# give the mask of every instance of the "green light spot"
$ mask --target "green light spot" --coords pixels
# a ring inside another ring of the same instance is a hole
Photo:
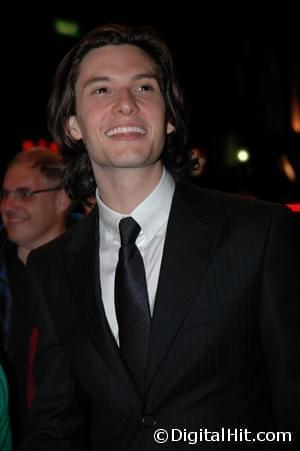
[[[55,18],[53,21],[53,26],[56,33],[60,35],[72,37],[77,38],[80,36],[80,25],[78,22],[70,20]]]

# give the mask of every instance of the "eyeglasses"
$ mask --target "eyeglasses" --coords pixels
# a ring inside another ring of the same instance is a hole
[[[61,185],[60,185],[50,188],[43,189],[37,190],[31,190],[27,188],[18,188],[15,190],[11,190],[1,189],[0,192],[0,201],[6,200],[9,196],[9,195],[13,195],[17,200],[22,201],[30,200],[33,196],[37,194],[46,192],[57,191],[61,189]]]

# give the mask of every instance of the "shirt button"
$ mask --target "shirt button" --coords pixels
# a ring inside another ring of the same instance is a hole
[[[153,417],[149,415],[144,417],[143,416],[142,421],[143,425],[147,428],[152,428],[156,426],[156,419]]]

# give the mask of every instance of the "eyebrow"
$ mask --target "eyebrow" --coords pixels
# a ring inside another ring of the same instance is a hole
[[[4,185],[2,188],[2,190],[7,191],[25,190],[33,191],[31,190],[34,190],[26,186],[19,186],[16,188],[12,190],[7,189]]]
[[[109,82],[113,80],[114,79],[108,76],[98,76],[89,79],[85,82],[83,86],[83,90],[94,84],[101,82]],[[135,75],[132,77],[132,81],[138,81],[144,79],[154,80],[158,82],[159,84],[159,81],[158,76],[154,73],[148,72],[146,73],[139,73]]]

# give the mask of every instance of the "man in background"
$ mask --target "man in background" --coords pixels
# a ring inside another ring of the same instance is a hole
[[[2,182],[2,187],[0,194],[2,222],[5,228],[1,231],[0,260],[1,281],[0,286],[2,349],[8,363],[9,381],[12,385],[13,402],[12,407],[14,431],[17,436],[21,433],[27,409],[30,405],[34,396],[35,388],[31,373],[31,366],[38,340],[38,330],[34,327],[29,306],[30,292],[31,288],[28,283],[25,266],[30,251],[52,240],[64,232],[66,227],[66,221],[71,205],[71,200],[61,187],[63,166],[60,155],[41,147],[36,147],[26,151],[18,153],[8,164]]]

